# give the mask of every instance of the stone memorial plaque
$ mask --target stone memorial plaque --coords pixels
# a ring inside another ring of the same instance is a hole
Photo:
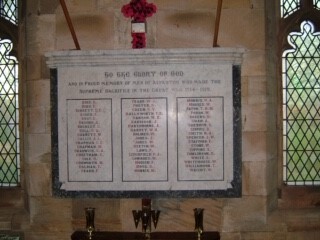
[[[241,127],[240,70],[243,51],[238,49],[176,49],[164,50],[156,49],[93,51],[70,51],[47,53],[48,65],[51,71],[52,141],[54,194],[58,196],[133,197],[236,197],[241,195]]]

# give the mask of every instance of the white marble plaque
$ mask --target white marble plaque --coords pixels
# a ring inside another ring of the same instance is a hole
[[[136,192],[163,193],[163,196],[176,196],[175,192],[192,193],[201,191],[208,192],[233,190],[235,183],[240,189],[239,182],[235,175],[240,175],[240,164],[235,160],[234,149],[242,147],[236,145],[234,130],[239,128],[241,122],[235,114],[235,95],[240,96],[234,89],[234,67],[241,64],[243,51],[238,49],[202,49],[145,50],[97,51],[78,51],[56,52],[47,54],[49,67],[54,70],[51,96],[56,106],[53,107],[53,145],[54,166],[57,170],[57,190],[67,192],[80,191],[105,193],[114,196],[136,196]]]

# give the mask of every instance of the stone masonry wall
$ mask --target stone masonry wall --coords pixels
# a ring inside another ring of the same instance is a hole
[[[265,9],[274,7],[272,3],[265,5],[265,0],[224,0],[223,5],[218,43],[222,47],[240,47],[246,49],[242,70],[242,125],[243,194],[242,198],[230,199],[199,198],[195,199],[153,199],[153,208],[162,210],[157,231],[192,231],[194,227],[193,208],[200,207],[205,209],[204,222],[205,230],[220,231],[223,240],[265,240],[270,239],[287,240],[316,240],[320,235],[319,210],[282,210],[277,207],[278,162],[277,157],[276,106],[275,100],[277,95],[275,73],[269,72],[274,70],[274,63],[269,52],[273,45],[269,41],[273,32],[268,30],[267,17],[275,17],[273,9]],[[51,51],[75,49],[62,9],[58,1],[46,0],[28,0],[23,21],[23,31],[21,35],[22,47],[21,61],[22,65],[23,125],[23,174],[27,213],[25,223],[19,226],[25,233],[25,240],[43,240],[70,239],[71,232],[85,228],[84,207],[91,206],[97,208],[96,221],[96,229],[108,231],[136,231],[131,211],[141,207],[141,199],[62,199],[53,197],[51,189],[51,136],[50,113],[50,86],[49,71],[45,63],[44,53]],[[158,6],[158,12],[148,20],[147,48],[179,48],[212,47],[216,6],[217,0],[148,0]],[[122,16],[120,8],[130,0],[66,0],[81,49],[131,49],[130,21]],[[308,223],[314,224],[312,229],[308,228]]]

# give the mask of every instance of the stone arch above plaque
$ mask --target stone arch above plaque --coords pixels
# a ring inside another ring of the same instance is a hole
[[[54,195],[62,197],[223,197],[241,197],[241,96],[240,85],[243,50],[230,48],[202,48],[200,49],[157,49],[89,51],[71,51],[51,52],[46,55],[51,74],[52,140],[53,184]]]

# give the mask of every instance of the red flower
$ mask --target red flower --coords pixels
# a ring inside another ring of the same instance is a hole
[[[147,17],[151,17],[157,10],[156,6],[155,5],[151,3],[147,3],[146,0],[131,0],[131,2],[130,3],[125,5],[122,7],[121,11],[125,17],[129,17],[132,18],[133,21],[138,22],[143,22],[145,21]]]
[[[124,5],[121,10],[121,11],[125,17],[132,17],[134,15],[133,10],[129,4],[126,4],[128,5]]]
[[[146,38],[145,33],[132,33],[132,48],[145,48],[146,46]]]
[[[150,3],[149,2],[148,4],[146,0],[131,0],[129,4],[124,5],[121,9],[121,11],[125,17],[131,18],[133,22],[145,22],[147,17],[151,17],[157,10],[157,8],[154,4]],[[145,48],[146,44],[146,37],[145,33],[132,33],[132,48]]]

